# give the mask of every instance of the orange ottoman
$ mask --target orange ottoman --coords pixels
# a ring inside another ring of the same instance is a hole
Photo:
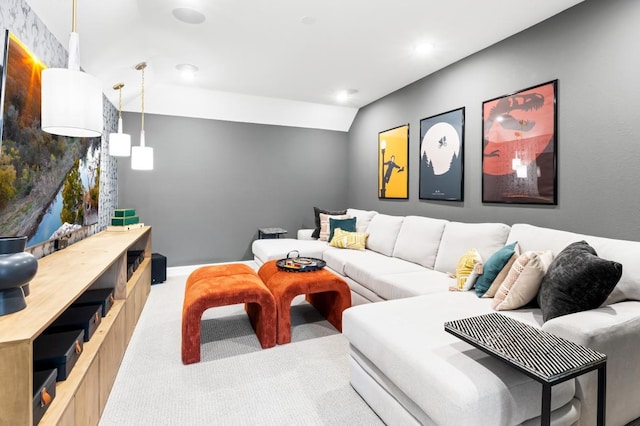
[[[227,264],[201,267],[192,272],[186,281],[182,317],[182,360],[184,364],[200,362],[201,317],[204,311],[210,308],[241,303],[245,303],[245,309],[262,347],[267,348],[275,346],[276,342],[276,304],[273,296],[252,268],[244,264]]]
[[[335,274],[323,269],[311,272],[289,272],[278,269],[275,260],[264,263],[257,273],[269,289],[275,298],[277,309],[277,343],[282,344],[291,342],[291,325],[290,312],[291,302],[294,297],[301,294],[306,294],[306,300],[320,312],[337,330],[342,331],[342,312],[351,306],[351,294],[347,283]]]

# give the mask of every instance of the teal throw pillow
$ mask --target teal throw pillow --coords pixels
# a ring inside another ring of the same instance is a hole
[[[493,254],[483,265],[483,274],[478,277],[475,284],[475,289],[477,297],[482,297],[487,291],[497,276],[504,267],[515,252],[516,242],[505,246]]]
[[[312,238],[318,239],[320,235],[321,227],[321,221],[319,216],[321,212],[328,215],[341,215],[346,214],[346,210],[335,211],[331,211],[314,207],[315,227],[312,233]]]
[[[330,232],[329,239],[328,237],[328,242],[332,241],[335,229],[339,228],[347,232],[356,232],[356,217],[352,218],[344,219],[339,219],[329,218]]]

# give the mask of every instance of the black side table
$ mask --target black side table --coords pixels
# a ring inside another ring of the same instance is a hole
[[[557,384],[594,370],[598,369],[597,426],[605,425],[606,379],[606,364],[607,356],[598,352],[497,313],[492,313],[464,319],[446,322],[444,326],[445,331],[450,333],[488,354],[498,358],[542,384],[542,402],[541,425],[550,425],[551,401],[551,387]]]
[[[286,234],[288,231],[285,229],[277,227],[269,227],[265,228],[259,228],[258,231],[258,239],[279,238],[281,234],[282,235]]]

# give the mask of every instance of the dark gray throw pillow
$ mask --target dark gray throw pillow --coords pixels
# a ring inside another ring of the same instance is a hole
[[[538,300],[545,322],[556,317],[582,311],[594,309],[600,306],[607,298],[622,276],[622,264],[598,257],[596,252],[585,240],[571,244],[561,251],[552,262],[542,282],[538,295]]]
[[[346,214],[346,210],[336,211],[330,211],[318,208],[319,207],[314,207],[315,223],[315,228],[311,236],[314,238],[319,238],[321,225],[319,215],[321,213],[329,215],[342,215]]]

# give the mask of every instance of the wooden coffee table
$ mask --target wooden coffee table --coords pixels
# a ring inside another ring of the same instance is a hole
[[[277,343],[282,344],[291,342],[291,323],[290,314],[291,302],[295,296],[304,294],[307,301],[319,311],[337,330],[342,331],[342,312],[351,306],[351,295],[350,290],[346,282],[338,276],[325,269],[309,272],[290,272],[280,270],[276,265],[276,261],[272,260],[262,265],[258,272],[259,276],[273,295],[276,301],[277,313]]]

